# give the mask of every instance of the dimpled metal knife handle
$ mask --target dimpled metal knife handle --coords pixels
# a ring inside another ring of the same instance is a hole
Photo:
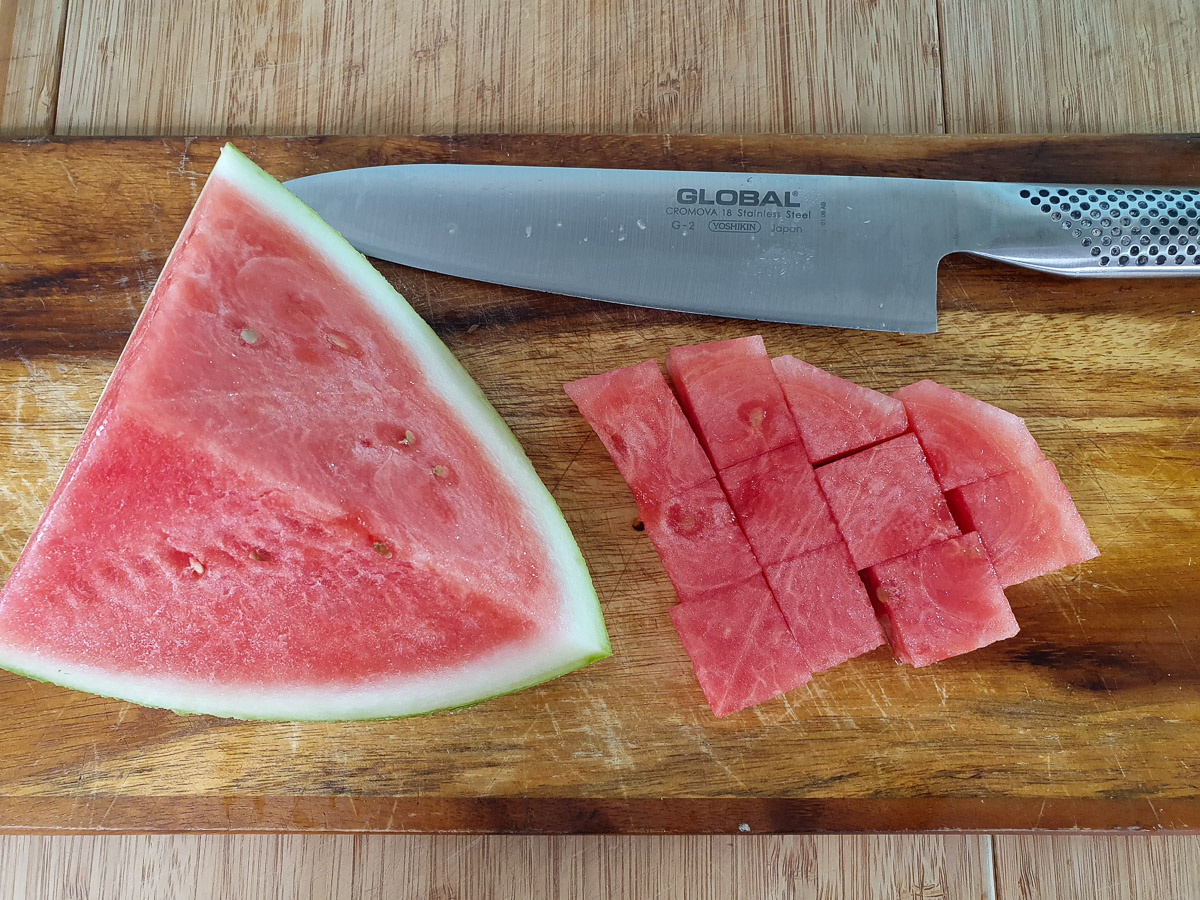
[[[978,191],[966,203],[983,213],[993,228],[971,229],[977,248],[962,244],[962,250],[1027,267],[1067,275],[1092,277],[1171,276],[1200,275],[1200,188],[1161,188],[978,184]]]

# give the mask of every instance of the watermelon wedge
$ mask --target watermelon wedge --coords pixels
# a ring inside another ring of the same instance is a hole
[[[799,434],[773,370],[762,336],[755,336],[673,348],[668,352],[667,367],[683,406],[715,467],[719,470],[799,440]]]
[[[811,465],[801,444],[796,442],[726,468],[720,473],[719,478],[760,565],[765,567],[841,539],[824,496],[819,488]]]
[[[567,384],[563,388],[601,440],[638,502],[663,502],[713,477],[715,473],[675,396],[654,359],[637,365],[597,374]]]
[[[781,695],[811,680],[804,658],[763,578],[759,576],[744,583],[743,590],[673,607],[670,614],[709,705],[716,717],[722,717]]]
[[[899,389],[894,396],[902,402],[931,467],[942,489],[947,491],[978,480],[1039,462],[1043,457],[1039,446],[1020,417],[980,400],[930,380],[924,380]]]
[[[969,533],[923,548],[905,556],[882,563],[866,571],[866,581],[877,606],[896,660],[918,668],[952,657],[966,653],[1017,634],[1019,627],[977,533]]]
[[[868,652],[884,643],[884,636],[863,583],[856,572],[846,545],[839,539],[834,543],[768,567],[766,577],[792,633],[800,646],[805,663],[813,673],[821,672]]]
[[[687,602],[704,597],[713,590],[740,583],[761,573],[761,569],[716,478],[712,478],[674,498],[659,504],[640,504],[639,508],[647,535],[653,544],[681,602]]]
[[[820,486],[828,500],[838,526],[859,571],[960,533],[915,436],[906,434],[819,467],[815,471]]]
[[[234,149],[227,146],[203,190],[67,468],[0,597],[0,667],[81,690],[182,711],[252,719],[323,720],[396,717],[464,706],[563,674],[611,653],[600,610],[582,557],[557,507],[506,426],[444,345],[374,268],[294,197]]]
[[[907,429],[908,421],[903,404],[894,398],[836,376],[820,368],[791,356],[773,358],[772,364],[798,428],[810,460],[817,464],[899,435]]]
[[[994,566],[1002,586],[1007,587],[1096,557],[1099,553],[1053,463],[1048,459],[1033,465],[966,485],[946,493],[950,508],[963,527],[978,532]]]

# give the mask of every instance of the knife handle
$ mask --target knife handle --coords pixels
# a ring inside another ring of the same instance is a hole
[[[1200,274],[1200,188],[1158,188],[991,184],[983,185],[975,202],[984,204],[991,228],[977,230],[977,242],[988,245],[968,252],[1038,270],[1085,277],[1173,276]]]

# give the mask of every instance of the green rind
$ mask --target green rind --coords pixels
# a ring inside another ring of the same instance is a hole
[[[521,445],[478,386],[436,334],[372,264],[312,210],[229,143],[212,175],[225,177],[260,200],[328,256],[331,262],[359,284],[364,297],[375,304],[378,311],[396,324],[397,330],[427,365],[431,365],[459,395],[463,406],[484,415],[485,422],[472,421],[472,431],[497,443],[484,448],[536,517],[540,537],[554,552],[551,557],[567,595],[569,619],[576,626],[563,632],[564,642],[578,645],[583,654],[464,702],[377,715],[339,716],[272,715],[198,708],[138,700],[132,691],[119,694],[96,691],[83,667],[49,676],[9,659],[0,645],[0,667],[33,680],[186,715],[208,715],[252,721],[370,721],[421,716],[466,708],[546,682],[611,655],[612,651],[599,603],[584,558],[552,495],[537,475]],[[178,241],[166,264],[180,247]]]

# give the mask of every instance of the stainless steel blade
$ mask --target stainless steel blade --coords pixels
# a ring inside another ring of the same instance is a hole
[[[421,268],[480,280],[600,300],[704,314],[888,331],[931,332],[937,328],[936,273],[941,257],[959,249],[1029,267],[1072,274],[1196,274],[1200,261],[1189,257],[1186,229],[1200,214],[1198,196],[1177,188],[1178,207],[1169,213],[1183,225],[1182,253],[1167,259],[1166,224],[1161,254],[1156,236],[1152,257],[1136,255],[1144,235],[1134,219],[1114,227],[1111,217],[1138,213],[1138,188],[1068,188],[961,181],[835,176],[419,164],[337,171],[293,180],[286,185],[365,254]]]

